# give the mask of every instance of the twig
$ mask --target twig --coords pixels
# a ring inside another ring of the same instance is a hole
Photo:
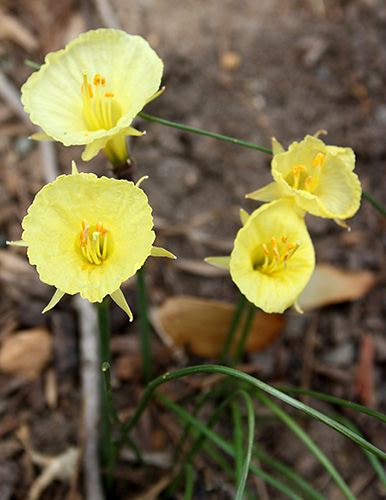
[[[20,93],[14,86],[6,77],[3,72],[0,71],[0,95],[17,116],[26,124],[32,129],[32,125],[27,114],[25,113],[22,105],[20,99]]]
[[[83,400],[83,410],[82,421],[84,447],[83,460],[85,500],[102,500],[104,499],[100,476],[99,463],[99,435],[100,397],[101,375],[99,368],[99,348],[97,330],[98,332],[97,312],[91,303],[77,295],[75,298],[75,306],[79,315],[80,344],[81,364],[81,377]]]

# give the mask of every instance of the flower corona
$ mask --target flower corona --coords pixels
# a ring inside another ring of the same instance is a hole
[[[124,163],[128,158],[125,136],[130,135],[140,136],[144,134],[132,127],[132,121],[145,105],[161,93],[159,89],[164,64],[154,51],[142,37],[127,34],[123,31],[114,29],[97,29],[83,34],[68,44],[63,50],[48,54],[40,70],[32,74],[22,88],[22,101],[25,111],[30,114],[31,121],[41,127],[45,132],[34,134],[31,138],[38,140],[55,140],[61,142],[66,146],[75,145],[86,145],[81,159],[88,161],[103,149],[114,166]]]
[[[132,318],[132,314],[120,288],[121,283],[134,275],[150,255],[175,258],[173,254],[162,248],[153,246],[155,235],[153,229],[152,211],[145,194],[138,184],[127,181],[103,177],[99,178],[93,174],[79,173],[73,163],[73,175],[60,175],[53,183],[47,185],[37,194],[22,223],[23,230],[22,241],[13,244],[28,246],[28,257],[31,264],[35,265],[42,281],[58,288],[44,312],[52,308],[65,293],[72,295],[79,292],[81,296],[92,302],[101,302],[107,294]]]
[[[325,145],[318,137],[308,136],[300,143],[294,142],[286,152],[276,139],[272,140],[273,145],[272,174],[275,181],[262,188],[247,195],[247,198],[263,201],[270,201],[281,198],[292,198],[300,209],[317,216],[335,219],[338,223],[354,215],[360,206],[361,190],[359,179],[353,171],[355,166],[355,156],[352,149]]]
[[[209,257],[205,260],[209,263],[229,270],[233,281],[248,300],[268,313],[281,313],[290,306],[296,303],[297,299],[311,277],[315,264],[314,249],[303,218],[292,199],[284,199],[271,202],[263,205],[249,216],[243,210],[242,215],[243,226],[239,231],[234,242],[234,248],[229,257]]]

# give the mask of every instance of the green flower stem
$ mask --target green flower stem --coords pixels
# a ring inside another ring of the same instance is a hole
[[[287,393],[291,393],[305,395],[328,402],[332,404],[338,405],[349,408],[355,411],[366,414],[383,422],[386,423],[386,415],[383,414],[375,410],[371,409],[359,404],[348,401],[332,396],[315,391],[292,387],[277,386],[276,388],[281,391]]]
[[[265,153],[272,154],[271,150],[257,145],[230,137],[219,134],[213,133],[167,120],[156,117],[140,112],[138,116],[146,120],[154,122],[174,128],[210,137],[232,143],[238,145],[250,148],[261,151]]]
[[[37,63],[33,61],[27,59],[27,60],[24,61],[25,64],[30,67],[36,70],[39,70],[41,67],[42,66]]]
[[[186,484],[185,491],[184,500],[192,500],[194,481],[194,469],[192,465],[187,465],[186,470]]]
[[[385,216],[386,216],[386,208],[379,202],[371,196],[371,195],[364,191],[362,191],[362,197],[371,203],[379,212]]]
[[[243,461],[243,434],[242,419],[240,409],[237,401],[233,400],[231,406],[232,410],[233,424],[234,434],[233,438],[233,442],[235,453],[235,480],[236,484],[239,484],[242,476]]]
[[[106,486],[107,490],[111,489],[113,482],[113,476],[116,458],[116,454],[112,439],[110,417],[110,409],[108,393],[106,389],[105,378],[103,378],[101,390],[102,392],[102,400],[101,439],[101,460],[106,473]],[[102,366],[110,365],[111,361],[110,346],[110,331],[109,310],[110,302],[107,296],[101,303],[98,303],[98,317],[100,348],[100,359]]]
[[[140,327],[142,351],[143,381],[145,385],[150,383],[152,376],[152,355],[151,351],[150,326],[148,316],[148,306],[144,267],[143,267],[137,271],[137,289],[140,318]]]
[[[122,427],[122,435],[120,440],[120,444],[124,443],[126,435],[130,433],[145,409],[155,390],[162,384],[172,380],[200,373],[214,373],[226,375],[247,383],[275,397],[315,419],[320,421],[342,434],[385,461],[386,459],[386,453],[381,450],[334,420],[320,412],[291,397],[275,388],[247,374],[233,368],[217,365],[200,365],[173,371],[165,374],[153,380],[146,388],[139,404],[132,418],[127,421]]]
[[[223,348],[219,361],[220,364],[226,364],[229,353],[231,347],[241,319],[243,311],[247,303],[247,300],[244,295],[240,294],[238,300],[232,320],[227,335]]]
[[[340,474],[322,451],[312,440],[290,416],[276,404],[272,401],[264,394],[261,392],[255,394],[261,401],[265,405],[287,425],[301,440],[310,450],[330,474],[344,495],[349,500],[356,500],[355,497],[350,490]]]
[[[249,303],[249,306],[247,315],[242,333],[239,343],[232,362],[232,366],[236,366],[240,361],[241,358],[244,351],[245,346],[251,327],[256,309],[256,308],[253,304]]]

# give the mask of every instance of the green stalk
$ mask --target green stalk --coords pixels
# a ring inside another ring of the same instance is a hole
[[[192,500],[194,481],[194,469],[192,465],[188,465],[186,468],[186,482],[184,500]]]
[[[242,421],[240,409],[237,401],[233,400],[231,406],[232,410],[233,424],[234,434],[233,438],[233,442],[235,453],[235,478],[236,484],[239,484],[242,476],[243,462],[243,434]]]
[[[248,475],[250,468],[254,441],[255,429],[255,417],[253,405],[252,401],[250,397],[246,392],[242,391],[242,394],[244,398],[247,410],[248,428],[248,435],[246,456],[245,456],[240,478],[238,482],[238,486],[235,498],[235,500],[243,500],[244,492]]]
[[[152,364],[151,341],[151,333],[148,315],[148,305],[144,267],[143,267],[137,271],[137,290],[140,318],[140,329],[141,337],[142,355],[143,377],[143,382],[145,386],[151,381],[152,375]]]
[[[386,208],[379,202],[371,196],[371,195],[364,191],[362,191],[362,197],[371,203],[379,212],[385,216],[386,216]]]
[[[230,326],[227,335],[223,348],[219,361],[220,364],[225,364],[236,333],[242,316],[243,311],[247,303],[247,300],[244,295],[240,294],[238,300]]]
[[[246,341],[247,341],[250,330],[253,320],[256,309],[253,304],[249,303],[249,307],[247,316],[240,340],[238,345],[232,362],[232,366],[236,366],[239,362],[241,358],[244,351]]]
[[[232,143],[238,145],[250,148],[264,152],[269,154],[273,154],[271,150],[257,145],[230,137],[219,134],[213,133],[206,131],[174,122],[163,119],[156,117],[140,112],[138,116],[146,120],[158,123],[163,125],[198,134],[210,137]]]
[[[332,396],[315,391],[299,388],[278,386],[276,388],[281,391],[287,393],[291,393],[305,395],[313,397],[321,400],[326,401],[332,404],[338,405],[349,408],[353,410],[361,413],[366,414],[383,422],[386,423],[386,415],[383,414],[375,410],[371,409],[359,404],[348,401]]]
[[[352,493],[340,474],[323,452],[289,415],[264,394],[261,392],[256,394],[263,404],[265,405],[287,425],[301,440],[310,450],[330,474],[344,495],[349,500],[356,500],[355,496]]]
[[[215,373],[229,376],[247,383],[275,397],[315,419],[320,421],[342,434],[382,459],[386,461],[386,453],[381,450],[334,420],[320,412],[289,396],[275,388],[247,374],[235,369],[229,367],[217,365],[200,365],[173,371],[165,374],[155,379],[148,385],[132,418],[127,421],[122,427],[122,435],[120,441],[121,445],[124,441],[126,436],[132,429],[142,414],[157,387],[168,381],[200,373]]]

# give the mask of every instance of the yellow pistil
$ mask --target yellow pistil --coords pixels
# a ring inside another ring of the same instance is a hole
[[[87,71],[83,71],[83,82],[81,88],[83,103],[84,117],[89,128],[93,131],[103,129],[107,131],[114,127],[114,119],[112,109],[112,99],[115,95],[113,93],[105,91],[106,79],[99,74],[96,74],[93,81],[94,91],[90,82],[88,84]],[[88,93],[83,90],[88,88]]]
[[[288,239],[287,235],[283,234],[281,238],[281,243],[278,244],[275,237],[271,237],[270,240],[272,250],[270,251],[267,244],[263,242],[262,246],[264,254],[264,262],[260,265],[255,265],[255,270],[259,270],[266,273],[271,273],[275,271],[280,271],[283,266],[286,270],[286,262],[291,258],[302,242],[298,240],[295,244],[289,244],[284,246]]]
[[[301,173],[306,171],[307,169],[305,166],[301,165],[296,165],[298,166],[293,167],[292,171],[294,179],[293,189],[298,189],[299,185],[300,175]]]
[[[81,250],[83,256],[90,264],[99,265],[107,258],[107,236],[109,229],[99,222],[95,225],[95,230],[90,235],[90,230],[91,226],[84,219],[81,224],[82,228],[79,235],[78,244]],[[83,264],[81,269],[85,269],[84,264]]]

